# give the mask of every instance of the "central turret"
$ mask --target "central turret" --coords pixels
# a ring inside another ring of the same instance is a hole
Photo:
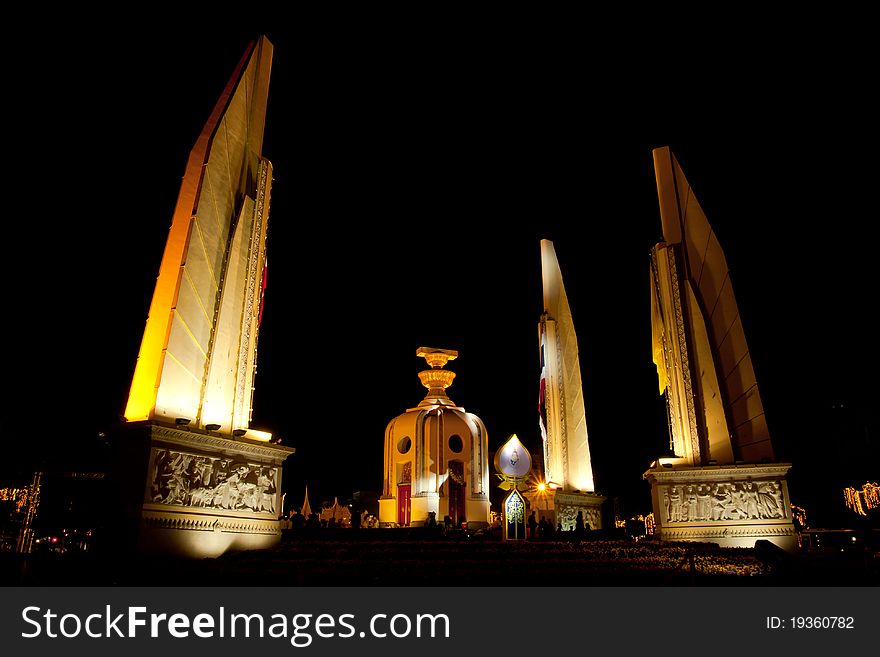
[[[385,461],[383,493],[379,501],[379,517],[381,526],[418,526],[447,520],[455,527],[466,522],[470,528],[486,527],[489,519],[489,503],[488,438],[485,426],[479,417],[456,405],[445,393],[457,375],[453,372],[443,369],[448,362],[458,357],[458,351],[425,347],[418,347],[416,357],[425,358],[430,368],[417,374],[428,393],[421,402],[390,421],[385,432]]]
[[[456,375],[455,372],[442,369],[448,362],[458,357],[458,352],[454,350],[448,350],[423,347],[417,348],[416,357],[424,357],[432,369],[422,371],[418,375],[422,385],[428,389],[428,394],[418,407],[445,406],[455,407],[454,403],[449,398],[445,391],[452,383]]]

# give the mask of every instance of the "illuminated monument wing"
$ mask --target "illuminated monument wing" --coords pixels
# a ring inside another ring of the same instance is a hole
[[[281,538],[277,518],[280,506],[281,464],[294,450],[277,445],[269,433],[249,429],[259,324],[266,265],[266,237],[272,176],[272,164],[261,155],[273,47],[265,36],[249,46],[190,153],[167,240],[125,411],[127,449],[118,449],[117,483],[130,530],[142,550],[175,552],[197,556],[213,556],[230,549],[265,547]],[[143,439],[144,453],[137,454],[138,439]]]
[[[539,322],[539,342],[541,369],[539,409],[543,447],[543,459],[545,490],[527,495],[533,508],[545,515],[555,514],[555,523],[561,523],[565,530],[574,529],[577,512],[581,511],[593,529],[601,528],[601,505],[605,498],[596,494],[591,463],[577,339],[570,309],[553,243],[548,240],[541,240],[541,249],[544,311]]]
[[[200,426],[218,423],[224,432],[248,427],[255,356],[272,171],[271,164],[261,153],[272,52],[272,45],[263,37],[244,57],[223,93],[190,154],[168,236],[125,411],[127,421],[183,417]]]
[[[666,395],[671,454],[655,461],[644,476],[651,484],[655,520],[661,540],[698,540],[730,545],[753,545],[757,539],[768,539],[790,550],[796,543],[785,476],[791,465],[776,463],[754,371],[724,254],[716,237],[674,156],[667,147],[654,150],[654,160],[664,240],[651,250],[651,312],[653,360],[657,367],[660,393]]]
[[[457,358],[458,351],[420,347],[415,354],[426,359],[431,368],[419,373],[419,378],[428,391],[426,397],[417,405],[390,421],[385,432],[383,493],[379,501],[379,520],[382,527],[426,525],[432,512],[437,522],[442,522],[447,515],[455,527],[466,520],[470,529],[488,526],[490,505],[489,496],[488,439],[486,428],[479,417],[455,405],[445,392],[455,377],[455,372],[443,369],[447,362]]]

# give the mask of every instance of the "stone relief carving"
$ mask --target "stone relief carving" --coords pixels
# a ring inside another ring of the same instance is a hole
[[[251,464],[228,457],[216,458],[163,449],[154,449],[148,502],[177,506],[226,509],[265,513],[275,516],[276,468]]]
[[[780,483],[772,481],[762,482],[698,483],[665,487],[663,491],[663,504],[668,522],[776,519],[783,519],[787,517]]]
[[[600,513],[598,509],[594,507],[586,507],[570,505],[561,505],[557,508],[556,515],[557,523],[561,524],[563,531],[574,531],[576,526],[576,518],[579,511],[582,512],[585,526],[588,524],[593,530],[601,526]]]

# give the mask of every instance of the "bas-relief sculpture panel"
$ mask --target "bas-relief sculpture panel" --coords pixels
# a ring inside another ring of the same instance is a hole
[[[176,506],[223,509],[263,513],[275,516],[275,499],[277,492],[275,468],[248,463],[232,458],[200,456],[172,450],[154,449],[147,502]]]
[[[576,519],[578,512],[582,512],[585,525],[593,529],[601,527],[600,510],[594,507],[589,507],[564,504],[559,504],[556,509],[556,515],[557,523],[561,524],[563,531],[574,531],[576,527]]]
[[[784,519],[787,515],[780,483],[773,481],[757,482],[703,483],[665,486],[661,494],[667,521],[672,523],[681,522],[739,520]]]

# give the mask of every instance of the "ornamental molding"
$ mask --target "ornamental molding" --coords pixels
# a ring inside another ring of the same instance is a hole
[[[167,529],[187,531],[205,531],[231,533],[274,535],[280,536],[281,531],[279,521],[261,521],[224,517],[187,516],[145,513],[142,520],[146,527],[156,529]]]
[[[685,390],[692,455],[697,460],[701,452],[700,447],[698,430],[696,420],[696,413],[689,361],[689,355],[680,296],[680,290],[674,248],[667,248],[672,288],[672,297],[675,316],[675,321],[681,361],[681,369]]]
[[[688,530],[696,528],[703,529],[707,531],[725,530],[733,526],[746,528],[773,527],[793,527],[792,522],[786,517],[778,517],[780,518],[742,519],[724,520],[716,521],[708,520],[688,522],[689,521],[669,521],[658,523],[665,531],[671,531]]]
[[[677,540],[719,539],[728,538],[753,538],[772,537],[795,536],[796,532],[791,524],[771,526],[766,525],[722,527],[714,528],[708,527],[692,528],[680,528],[670,529],[664,526],[661,531],[661,537],[663,541]]]
[[[235,422],[241,421],[245,414],[245,406],[247,402],[247,417],[250,422],[251,412],[250,406],[251,396],[247,388],[247,382],[252,381],[248,369],[255,366],[256,354],[252,360],[248,357],[251,352],[251,337],[255,316],[258,311],[256,300],[257,279],[262,273],[259,267],[260,261],[264,254],[263,228],[266,190],[269,166],[266,160],[261,160],[259,166],[257,196],[253,213],[254,219],[249,247],[246,295],[242,316],[242,335],[239,346],[238,367],[233,415]]]
[[[752,465],[746,464],[726,466],[717,466],[713,468],[690,468],[684,469],[657,467],[645,472],[643,477],[648,480],[654,485],[675,484],[684,482],[688,483],[707,482],[719,483],[724,482],[738,482],[757,478],[782,480],[792,466],[788,462],[778,464],[768,464]]]
[[[601,495],[588,493],[564,493],[557,490],[554,496],[555,504],[569,504],[577,506],[589,507],[601,505],[607,498]]]
[[[690,523],[686,521],[682,522],[677,522],[672,525],[660,522],[660,527],[666,532],[692,531],[709,532],[721,532],[718,536],[728,536],[727,532],[733,527],[738,527],[745,532],[769,529],[784,531],[794,531],[791,521],[786,518],[763,518],[759,520],[724,520],[718,521],[706,520]],[[731,522],[737,523],[733,526]]]
[[[559,438],[558,445],[561,453],[562,473],[553,474],[567,484],[569,473],[567,421],[567,403],[564,384],[567,373],[564,368],[562,348],[558,330],[558,323],[554,322],[554,337],[556,349],[556,370],[557,379],[554,383],[558,392],[559,406],[558,410],[559,424]],[[548,425],[551,423],[548,416]]]
[[[268,461],[275,465],[281,465],[286,458],[295,451],[293,448],[267,444],[260,444],[231,439],[190,431],[184,431],[152,424],[151,429],[151,440],[156,441],[161,441],[175,445],[188,447],[214,454],[221,454],[229,456],[250,456],[264,461]]]
[[[163,517],[198,518],[214,520],[220,518],[257,522],[273,522],[277,521],[277,516],[267,517],[265,513],[247,510],[212,508],[205,508],[177,505],[175,509],[161,503],[144,502],[143,506],[144,516]]]

